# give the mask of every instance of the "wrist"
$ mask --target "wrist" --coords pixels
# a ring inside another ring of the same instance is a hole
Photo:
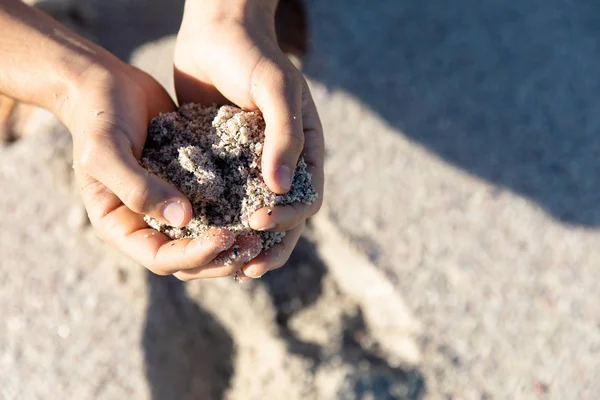
[[[278,0],[186,0],[185,5],[185,13],[189,11],[193,14],[195,19],[199,18],[205,21],[215,22],[237,20],[242,20],[250,14],[260,13],[270,15],[274,17]]]
[[[196,31],[208,27],[215,27],[237,25],[245,28],[246,30],[273,36],[275,35],[274,21],[278,0],[186,0],[185,9],[180,32]]]
[[[69,130],[73,134],[80,132],[82,127],[82,122],[89,121],[90,113],[111,112],[106,109],[94,109],[94,104],[102,103],[101,99],[112,99],[118,102],[123,93],[133,90],[141,90],[141,86],[136,84],[133,68],[108,53],[101,56],[89,59],[79,68],[71,70],[67,82],[64,86],[65,94],[62,99],[56,97],[53,111]]]
[[[61,82],[60,89],[53,93],[46,108],[53,112],[73,133],[76,128],[75,121],[80,118],[77,114],[82,104],[86,103],[88,98],[92,97],[102,91],[109,91],[118,86],[117,80],[123,81],[127,74],[126,69],[127,65],[103,49],[98,47],[92,56],[83,56],[79,54],[67,54],[66,65],[61,70]]]

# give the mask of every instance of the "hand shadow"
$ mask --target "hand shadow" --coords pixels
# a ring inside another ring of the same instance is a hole
[[[212,316],[202,309],[187,296],[183,283],[175,278],[157,276],[149,272],[147,278],[149,293],[149,302],[142,343],[144,349],[146,372],[153,400],[190,399],[221,399],[228,388],[233,371],[232,361],[233,343],[231,336]]]
[[[327,267],[320,258],[315,244],[304,236],[300,239],[289,260],[283,268],[266,274],[259,282],[270,294],[277,311],[276,316],[281,337],[285,340],[288,351],[310,361],[314,373],[331,362],[331,351],[335,349],[335,356],[339,357],[341,364],[352,365],[351,372],[346,375],[342,386],[338,388],[337,398],[344,399],[375,398],[389,400],[399,399],[416,400],[423,398],[426,388],[425,376],[418,370],[413,368],[404,368],[391,365],[372,349],[366,348],[355,339],[360,336],[370,336],[360,306],[355,314],[351,315],[344,313],[341,331],[338,339],[324,346],[300,339],[288,325],[295,314],[313,306],[323,294],[325,281],[328,277]],[[340,295],[337,300],[344,301],[344,296]],[[334,309],[343,306],[331,304]]]

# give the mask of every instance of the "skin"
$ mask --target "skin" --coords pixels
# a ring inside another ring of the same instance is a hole
[[[55,21],[16,0],[0,0],[0,52],[11,55],[0,67],[0,92],[21,101],[44,107],[58,116],[72,134],[74,146],[74,170],[90,220],[99,237],[122,251],[155,273],[163,275],[173,274],[183,280],[226,276],[239,272],[243,281],[284,265],[296,244],[308,217],[317,212],[322,200],[310,206],[295,204],[290,206],[259,210],[249,220],[253,228],[288,232],[284,242],[261,254],[255,241],[240,237],[235,244],[232,233],[223,229],[214,230],[198,239],[173,240],[149,228],[143,220],[145,214],[179,227],[186,225],[192,217],[192,209],[188,199],[171,185],[141,168],[138,163],[146,138],[146,129],[153,116],[176,109],[175,105],[164,89],[148,74],[120,61],[106,50],[80,37]],[[293,170],[300,155],[305,158],[321,200],[323,186],[323,139],[321,125],[306,82],[277,46],[274,31],[275,0],[188,0],[177,41],[174,68],[177,96],[180,103],[192,101],[204,103],[231,102],[245,109],[263,111],[267,125],[263,162],[264,179],[270,189],[281,194],[287,192]],[[233,244],[238,245],[240,257],[230,265],[223,265],[221,253],[231,251]]]

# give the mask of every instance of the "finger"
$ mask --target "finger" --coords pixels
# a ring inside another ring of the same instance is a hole
[[[322,166],[316,167],[307,163],[307,171],[311,174],[312,183],[318,196],[316,200],[309,205],[299,202],[283,206],[266,207],[256,211],[250,216],[249,223],[251,228],[258,231],[268,231],[285,232],[299,225],[301,222],[314,215],[320,210],[323,202],[323,171]]]
[[[115,139],[115,135],[103,135],[99,133],[92,133],[88,136],[81,139],[84,143],[78,162],[78,168],[82,168],[87,174],[95,178],[113,192],[129,209],[138,214],[148,215],[168,224],[177,227],[185,226],[192,217],[192,209],[189,200],[174,187],[141,167],[123,139]]]
[[[271,270],[279,268],[285,264],[289,258],[299,239],[305,227],[305,222],[287,233],[281,242],[275,245],[244,265],[242,269],[245,275],[254,278],[259,278],[267,272]]]
[[[263,231],[286,232],[301,224],[305,220],[314,214],[318,209],[316,204],[310,205],[299,203],[292,203],[294,204],[283,206],[278,206],[259,209],[251,215],[249,222],[251,228],[258,231]]]
[[[136,230],[132,232],[121,235],[118,241],[112,241],[113,245],[130,255],[137,261],[155,273],[161,275],[169,275],[179,271],[195,269],[211,263],[219,254],[230,247],[234,243],[233,233],[223,229],[216,229],[196,239],[171,240],[165,235],[152,229],[142,226],[143,219],[125,206],[121,206],[103,218],[102,225],[107,226],[128,226]],[[120,235],[111,234],[113,238]]]
[[[241,235],[237,237],[233,246],[226,252],[225,252],[215,259],[215,263],[226,265],[232,264],[241,268],[241,266],[255,257],[262,251],[262,239],[256,233],[250,232]]]
[[[259,255],[262,250],[262,241],[258,235],[252,233],[241,236],[237,238],[233,246],[228,250],[216,258],[209,264],[193,269],[178,272],[174,275],[179,279],[186,281],[197,279],[213,278],[229,276],[235,274],[243,265]]]
[[[299,72],[293,68],[283,69],[269,59],[259,63],[255,69],[251,81],[250,93],[254,102],[263,114],[266,123],[264,148],[262,158],[263,177],[269,189],[278,194],[284,194],[290,190],[294,171],[301,153],[304,147],[304,135],[302,121],[302,78]]]
[[[249,223],[252,228],[259,231],[266,230],[284,232],[296,227],[305,219],[317,213],[322,205],[323,199],[324,173],[324,143],[322,127],[315,105],[307,85],[304,83],[303,106],[303,123],[305,139],[304,150],[302,155],[307,165],[307,170],[311,175],[311,182],[317,193],[318,199],[309,205],[298,203],[286,206],[267,207],[256,211],[250,218]]]
[[[305,143],[302,155],[307,165],[307,170],[311,175],[311,179],[313,186],[320,197],[314,206],[318,212],[323,199],[324,179],[324,160],[325,150],[323,128],[319,117],[318,112],[307,83],[303,80],[303,98],[302,102],[303,118],[303,126],[305,139]]]
[[[92,177],[82,177],[82,173],[78,173],[78,181],[82,183],[82,196],[92,224],[100,237],[155,273],[162,275],[170,274],[183,269],[192,269],[212,262],[216,256],[233,244],[234,240],[233,234],[229,230],[221,229],[211,230],[198,239],[187,239],[171,241],[168,237],[152,229],[148,228],[141,215],[134,213],[121,203],[119,199],[103,185]]]
[[[147,262],[141,262],[154,272],[161,275],[172,274],[179,271],[198,268],[210,263],[222,252],[231,247],[234,242],[233,234],[229,231],[224,229],[214,229],[195,239],[172,240],[152,229],[141,229],[130,235],[131,241],[127,248],[133,252],[138,251],[140,255],[149,254]]]

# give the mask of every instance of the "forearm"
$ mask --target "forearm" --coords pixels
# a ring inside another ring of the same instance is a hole
[[[59,115],[76,90],[81,78],[92,65],[112,62],[110,53],[73,33],[56,21],[42,13],[17,0],[0,0],[0,53],[2,60],[0,64],[0,92],[23,102],[34,104],[48,109]]]

